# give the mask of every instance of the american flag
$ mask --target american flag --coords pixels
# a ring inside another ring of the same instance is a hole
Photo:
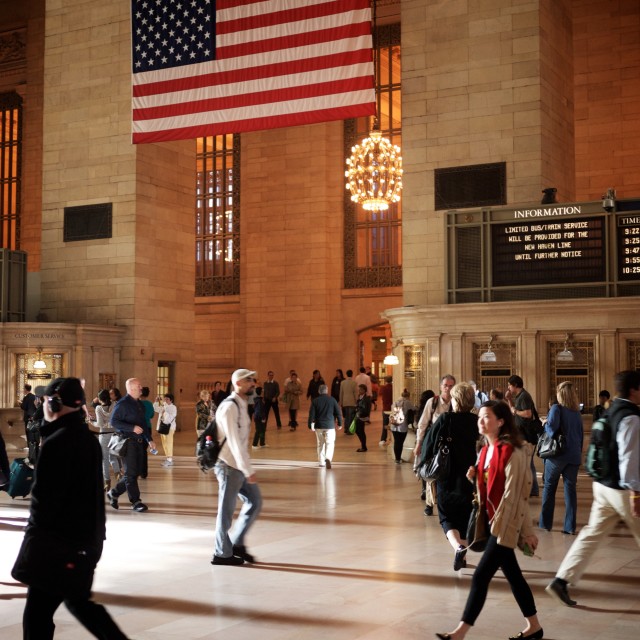
[[[159,142],[299,125],[375,114],[370,0],[132,0],[133,143]]]

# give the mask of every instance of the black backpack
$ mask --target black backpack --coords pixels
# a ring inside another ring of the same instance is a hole
[[[218,429],[215,418],[207,425],[204,431],[198,438],[196,446],[196,454],[197,464],[203,472],[211,470],[215,465],[222,449],[226,442],[226,436],[220,443],[218,440]],[[233,398],[228,398],[223,401],[229,400],[238,406]]]
[[[610,475],[611,465],[612,430],[606,413],[593,423],[590,441],[586,455],[585,466],[587,473],[595,479],[600,480]]]

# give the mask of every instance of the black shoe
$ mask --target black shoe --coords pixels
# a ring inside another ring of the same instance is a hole
[[[424,515],[427,516],[433,516],[433,506],[429,505],[427,505],[424,510]]]
[[[233,555],[228,557],[216,556],[214,555],[213,560],[212,558],[211,564],[218,565],[233,565],[235,566],[244,564],[244,559],[245,558]]]
[[[106,494],[109,501],[110,505],[113,509],[119,509],[118,498],[113,492],[113,488],[106,493]]]
[[[331,469],[332,468],[331,461],[328,459],[325,460],[325,465],[327,469]]]
[[[367,452],[367,448],[360,448],[356,451],[359,452]]]
[[[509,640],[541,640],[543,637],[543,630],[542,628],[537,631],[528,635],[524,635],[523,632],[519,632],[517,635],[509,637]]]
[[[570,607],[576,606],[577,602],[571,599],[569,595],[566,583],[562,583],[558,578],[556,578],[544,589],[549,595],[563,604]]]
[[[564,530],[561,532],[565,535],[576,535],[575,531],[568,531]]]
[[[132,509],[137,512],[144,512],[148,510],[148,506],[142,502],[140,501],[139,501],[134,504],[133,503]]]
[[[435,633],[436,637],[442,640],[448,640],[452,638],[452,637],[450,634],[446,633]]]
[[[233,545],[233,555],[241,558],[248,563],[255,564],[256,562],[255,557],[249,553],[244,545]]]
[[[458,549],[455,553],[453,567],[454,571],[458,571],[466,566],[466,562],[465,557],[466,557],[467,549],[460,545]]]

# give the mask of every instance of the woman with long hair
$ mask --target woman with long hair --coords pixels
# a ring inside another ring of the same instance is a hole
[[[153,406],[155,412],[159,414],[156,430],[158,430],[161,422],[169,425],[169,432],[166,434],[160,434],[163,448],[166,458],[162,465],[164,467],[169,467],[173,466],[173,440],[177,425],[176,424],[177,408],[174,402],[174,396],[170,393],[165,393],[162,397],[157,396]]]
[[[97,396],[99,404],[95,408],[96,421],[91,421],[91,425],[99,429],[100,434],[98,437],[102,450],[102,468],[103,474],[104,490],[108,491],[111,487],[110,469],[112,468],[117,480],[120,476],[122,470],[119,458],[111,456],[108,446],[112,436],[113,430],[109,422],[115,403],[112,403],[109,390],[103,388]]]
[[[203,433],[209,423],[215,415],[215,406],[211,400],[211,393],[207,390],[201,390],[199,393],[199,399],[196,405],[196,415],[195,424],[198,437]]]
[[[449,475],[436,481],[436,490],[439,521],[447,539],[454,550],[453,570],[457,571],[465,567],[466,543],[465,536],[472,509],[472,500],[473,488],[466,478],[469,467],[473,465],[476,459],[478,434],[477,419],[471,412],[475,405],[475,392],[472,386],[466,382],[456,384],[451,391],[452,411],[441,414],[431,428],[427,431],[425,459],[429,459],[437,453],[439,441],[443,438],[445,446],[449,447],[450,465]]]
[[[558,402],[550,407],[544,431],[551,436],[561,430],[565,440],[564,450],[558,456],[545,459],[544,470],[544,484],[541,511],[539,521],[540,528],[550,531],[553,525],[556,492],[559,480],[562,475],[564,488],[565,510],[563,533],[574,536],[576,529],[577,495],[576,487],[579,467],[581,463],[583,442],[583,428],[582,417],[579,410],[579,400],[572,381],[565,381],[558,385],[556,395]]]
[[[390,428],[393,438],[393,444],[394,456],[396,464],[401,464],[403,447],[407,435],[409,424],[412,423],[416,408],[410,400],[410,392],[405,388],[400,398],[395,402],[391,410],[391,415]]]
[[[485,439],[485,443],[480,452],[476,466],[469,468],[467,476],[472,482],[476,478],[481,509],[485,510],[489,522],[490,532],[486,547],[472,578],[471,588],[461,620],[456,628],[450,633],[437,633],[436,638],[462,640],[474,624],[484,605],[490,583],[497,570],[501,569],[509,584],[526,622],[526,628],[508,640],[539,640],[543,638],[543,630],[539,622],[532,592],[522,573],[515,555],[516,545],[532,553],[537,548],[538,540],[532,530],[528,507],[530,488],[532,483],[529,463],[532,447],[523,441],[515,426],[509,405],[501,401],[489,401],[482,404],[478,416],[478,430]]]

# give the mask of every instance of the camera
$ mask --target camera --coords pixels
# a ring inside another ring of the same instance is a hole
[[[604,210],[608,213],[610,213],[614,211],[616,207],[616,201],[615,203],[616,194],[614,189],[609,189],[602,197],[602,206]]]

